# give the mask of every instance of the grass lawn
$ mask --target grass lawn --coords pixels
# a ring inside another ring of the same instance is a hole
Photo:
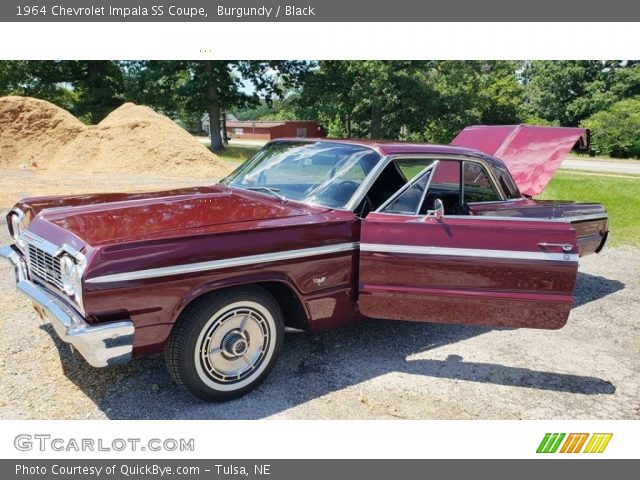
[[[611,245],[630,245],[640,247],[640,178],[623,178],[607,175],[587,175],[579,173],[561,171],[556,174],[540,198],[544,199],[573,200],[580,202],[593,202],[602,203],[608,211],[610,222],[609,227],[612,232]]]

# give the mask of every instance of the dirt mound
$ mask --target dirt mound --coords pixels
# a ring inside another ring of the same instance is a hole
[[[228,166],[173,121],[147,107],[127,103],[115,110],[96,126],[85,126],[68,112],[48,102],[31,98],[13,96],[0,98],[0,166],[16,167],[20,164],[29,164],[32,155],[40,167],[52,169],[69,169],[94,172],[148,173],[215,178],[225,175],[229,170]]]
[[[39,159],[50,158],[63,148],[85,129],[85,125],[68,112],[46,101],[27,97],[8,96],[0,98],[0,166],[10,166],[14,167],[21,163],[27,164],[32,156]]]

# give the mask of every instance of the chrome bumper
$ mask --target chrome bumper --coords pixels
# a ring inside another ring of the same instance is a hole
[[[72,345],[85,359],[89,364],[95,367],[102,367],[125,363],[131,360],[134,329],[133,321],[121,321],[95,325],[91,325],[72,307],[64,301],[33,282],[29,280],[26,264],[21,254],[11,246],[0,247],[0,258],[4,258],[14,266],[16,278],[16,288],[33,301],[34,307],[42,319],[48,319],[61,340]]]

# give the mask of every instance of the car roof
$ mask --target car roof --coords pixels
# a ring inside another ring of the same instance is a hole
[[[478,150],[464,147],[460,147],[449,145],[445,145],[422,143],[414,143],[394,141],[377,141],[362,139],[304,138],[280,138],[272,140],[268,143],[287,142],[301,142],[305,143],[326,142],[353,145],[371,148],[377,151],[384,156],[392,155],[413,154],[427,154],[458,155],[479,158],[485,161],[493,167],[497,167],[506,168],[504,162],[499,159],[488,155]]]

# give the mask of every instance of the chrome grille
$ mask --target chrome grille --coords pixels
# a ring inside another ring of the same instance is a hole
[[[28,244],[28,253],[29,273],[36,276],[42,280],[55,286],[62,291],[62,280],[60,263],[60,259],[42,250],[31,244]]]

